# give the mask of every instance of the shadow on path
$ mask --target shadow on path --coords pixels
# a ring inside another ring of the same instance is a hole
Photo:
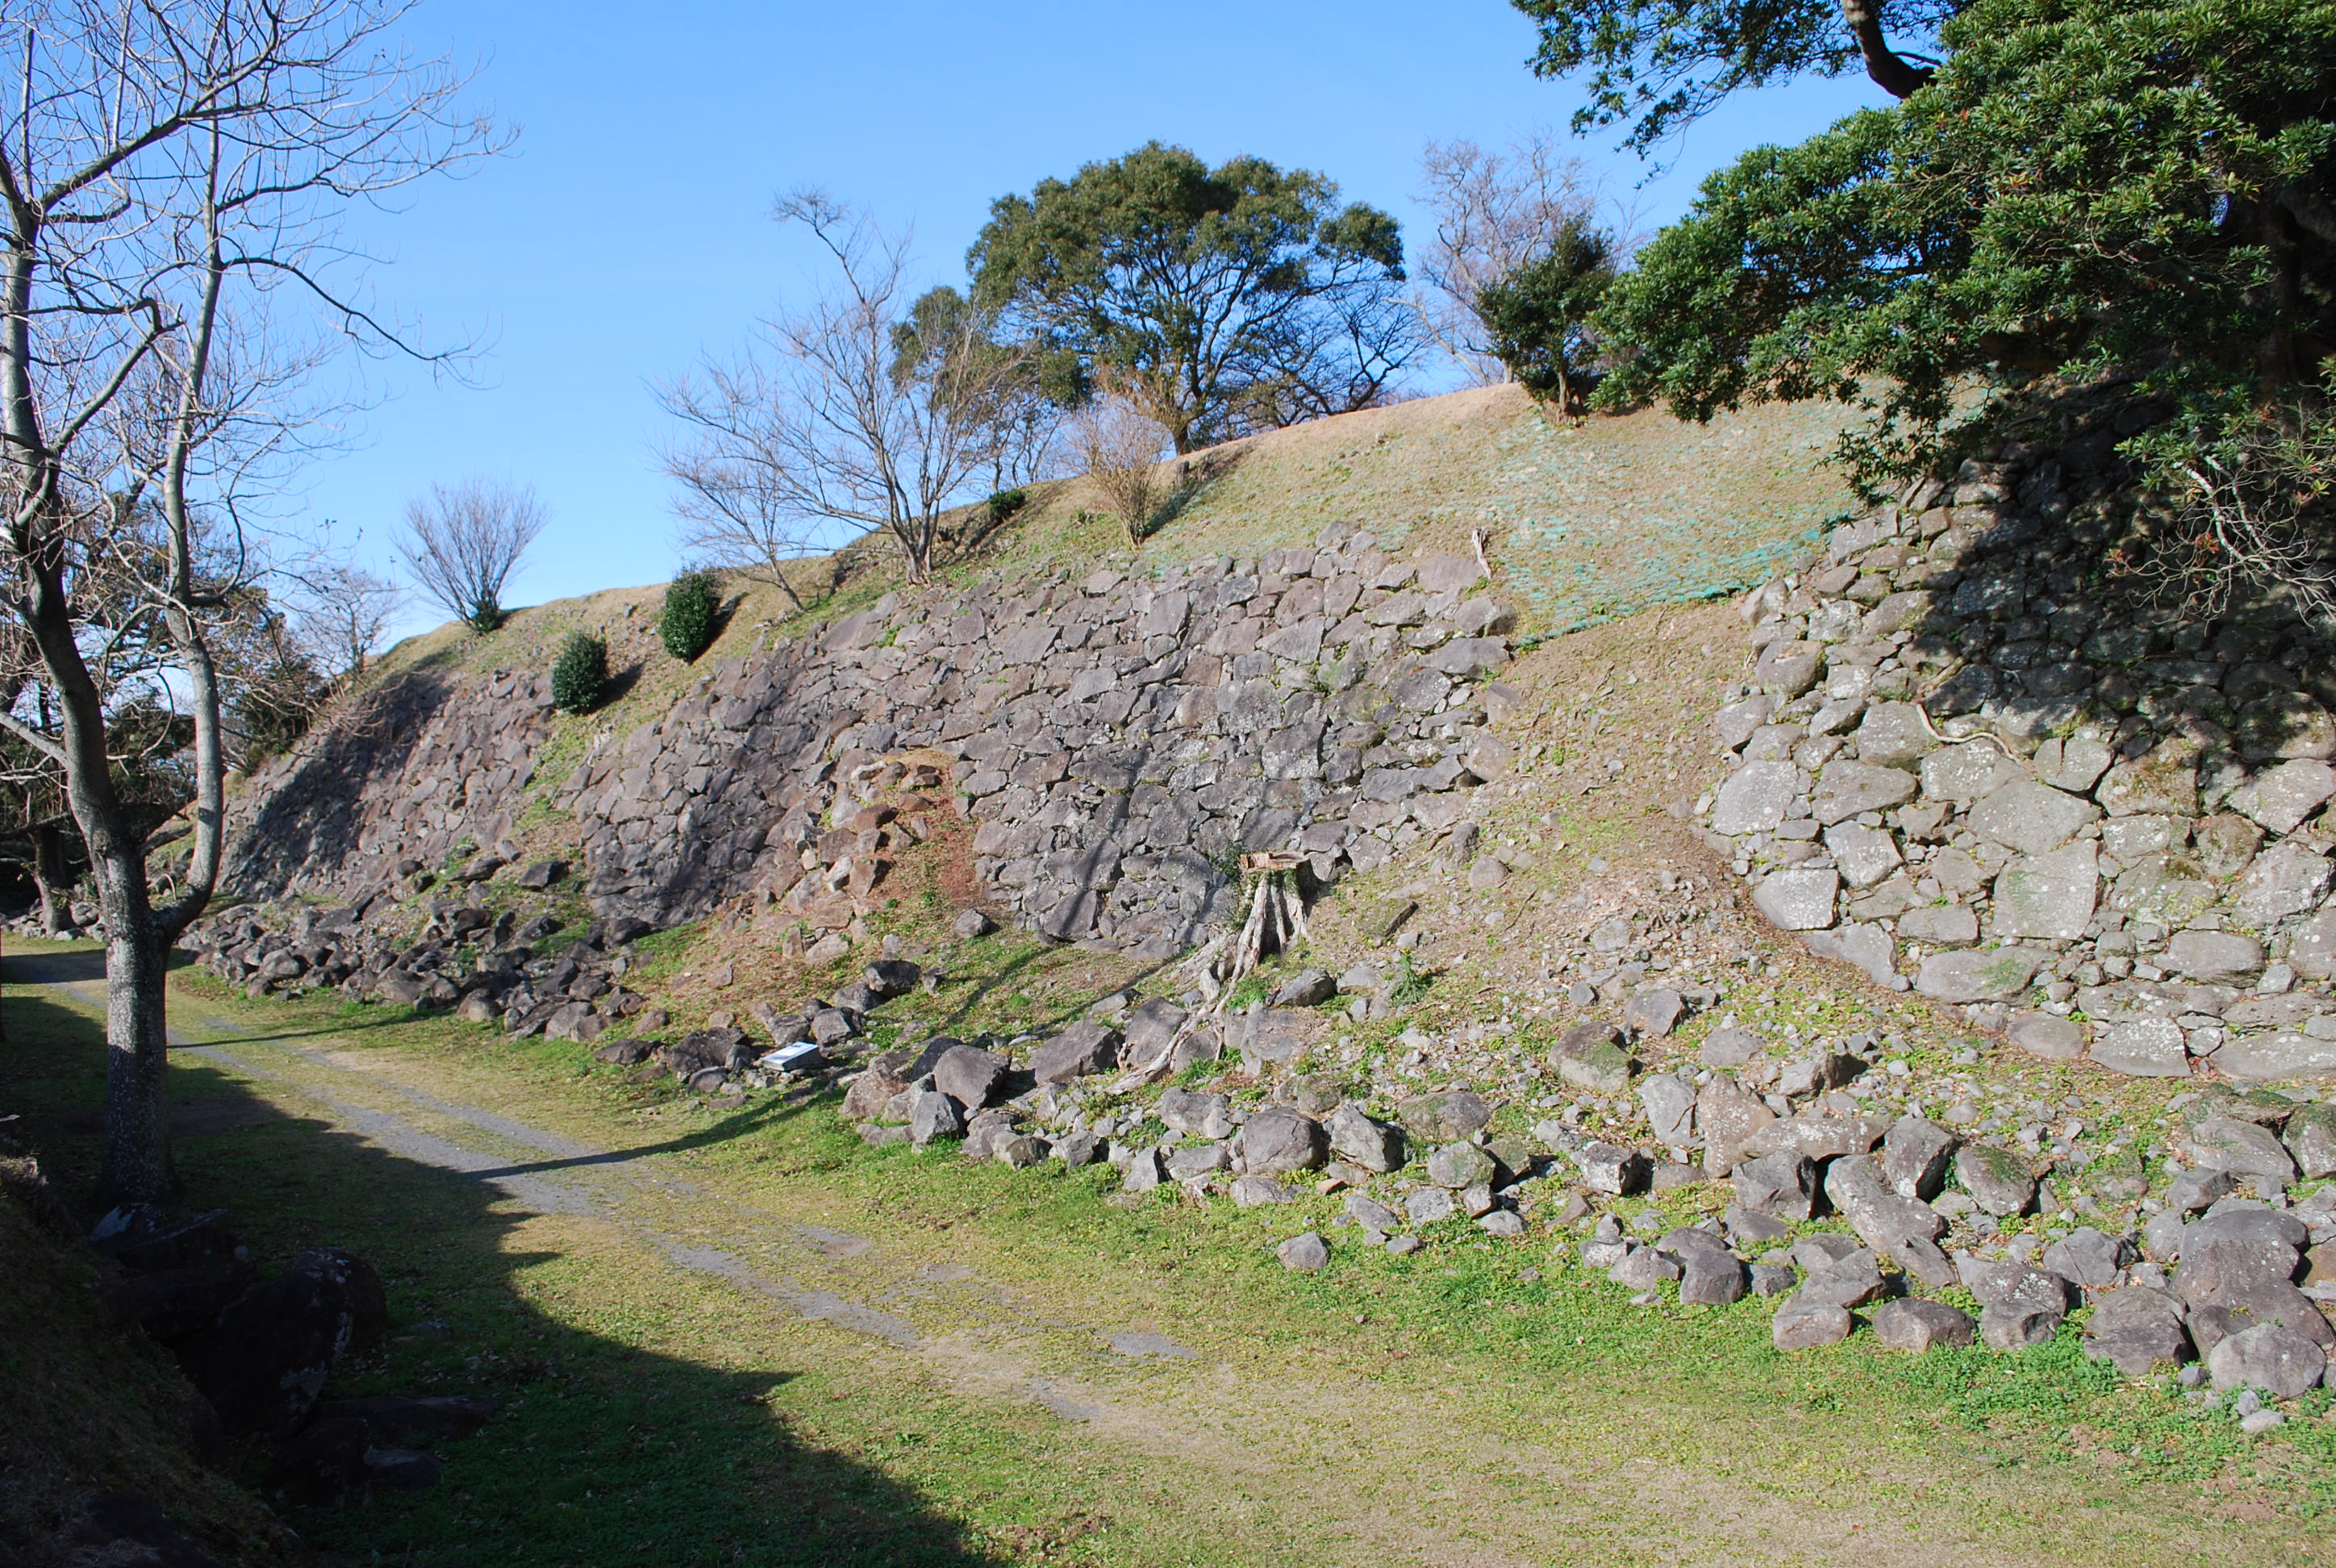
[[[535,1217],[491,1178],[676,1152],[745,1130],[747,1117],[654,1146],[479,1171],[451,1170],[401,1156],[326,1121],[287,1115],[211,1061],[180,1057],[170,1071],[178,1164],[191,1207],[225,1207],[264,1265],[277,1266],[307,1244],[341,1244],[373,1261],[389,1285],[393,1339],[380,1353],[337,1373],[328,1398],[391,1392],[490,1394],[505,1407],[476,1437],[442,1444],[446,1478],[428,1493],[380,1495],[361,1511],[292,1509],[287,1517],[309,1544],[336,1557],[404,1563],[908,1564],[958,1568],[995,1562],[912,1487],[866,1464],[803,1444],[769,1404],[796,1368],[699,1365],[540,1313],[530,1296],[587,1286],[577,1258],[528,1250],[513,1234]],[[78,974],[87,960],[63,954],[8,959],[0,969],[9,1017],[0,1053],[0,1116],[17,1112],[41,1130],[43,1165],[85,1224],[103,1086],[102,1040],[96,1018],[26,983]],[[646,1336],[637,1299],[589,1316]],[[241,1474],[255,1480],[265,1456],[244,1453]]]

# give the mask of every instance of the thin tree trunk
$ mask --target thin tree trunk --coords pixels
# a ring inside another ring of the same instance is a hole
[[[157,1201],[168,1196],[176,1186],[167,1135],[164,1094],[168,1047],[165,1000],[168,946],[160,937],[148,905],[143,850],[123,838],[123,848],[92,868],[106,925],[107,1096],[100,1191],[103,1202]]]
[[[62,934],[66,922],[66,911],[58,896],[59,884],[64,880],[61,835],[54,823],[42,823],[31,828],[33,852],[30,870],[40,899],[42,928],[52,938]]]

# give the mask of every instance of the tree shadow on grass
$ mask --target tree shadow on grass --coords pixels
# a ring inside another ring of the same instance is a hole
[[[697,1365],[556,1319],[531,1307],[530,1294],[589,1288],[568,1255],[527,1251],[515,1233],[535,1217],[491,1179],[577,1161],[464,1172],[422,1163],[318,1121],[286,1115],[213,1064],[180,1057],[172,1062],[171,1096],[182,1107],[211,1107],[186,1124],[175,1149],[189,1206],[223,1207],[265,1265],[279,1265],[307,1244],[341,1244],[373,1261],[387,1283],[394,1328],[386,1346],[337,1372],[327,1398],[390,1393],[491,1395],[504,1406],[477,1436],[436,1445],[447,1462],[443,1480],[427,1493],[378,1495],[361,1510],[291,1509],[287,1517],[307,1543],[333,1556],[411,1563],[701,1563],[970,1565],[996,1562],[911,1487],[865,1464],[803,1444],[769,1406],[797,1368]],[[0,1109],[50,1124],[42,1163],[84,1225],[98,1154],[95,1131],[56,1130],[102,1096],[102,1040],[94,1018],[16,986],[0,1059]],[[603,1321],[628,1323],[692,1308],[647,1295],[608,1304]],[[725,1121],[670,1148],[744,1130]],[[238,1473],[256,1481],[265,1455],[243,1452]],[[19,1372],[0,1359],[0,1388]],[[203,1543],[231,1558],[235,1542]]]

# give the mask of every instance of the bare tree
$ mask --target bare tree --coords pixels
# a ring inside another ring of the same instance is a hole
[[[354,565],[340,563],[305,575],[296,599],[300,638],[313,658],[338,682],[361,677],[406,600],[406,592],[393,581]]]
[[[809,229],[834,263],[838,281],[807,307],[766,323],[763,354],[662,389],[661,403],[688,432],[666,463],[680,484],[690,546],[715,560],[776,564],[837,531],[888,536],[912,583],[930,577],[944,512],[979,492],[982,475],[1004,470],[1000,451],[1018,428],[992,417],[1002,402],[1000,383],[1019,369],[1016,355],[995,353],[983,313],[962,312],[949,330],[926,334],[904,358],[895,331],[907,315],[908,236],[884,231],[865,214],[813,190],[782,197],[774,216]]]
[[[1537,131],[1503,151],[1489,151],[1466,139],[1428,143],[1422,159],[1423,201],[1436,216],[1435,238],[1416,258],[1417,287],[1412,300],[1425,331],[1479,385],[1497,385],[1514,378],[1493,347],[1495,336],[1477,307],[1485,289],[1547,254],[1562,236],[1589,228],[1607,203],[1595,170],[1584,160],[1560,152],[1555,138]],[[1617,255],[1630,251],[1630,215],[1622,213],[1609,226],[1618,232]]]
[[[788,472],[780,387],[763,364],[750,358],[726,365],[708,362],[696,380],[679,381],[661,390],[658,399],[667,413],[683,424],[688,433],[660,452],[661,466],[676,489],[673,507],[681,522],[677,540],[686,554],[779,588],[799,609],[804,603],[787,570],[789,563],[822,551],[831,542],[832,522],[801,511]]]
[[[1142,542],[1165,498],[1158,466],[1172,443],[1169,432],[1128,389],[1113,378],[1101,377],[1090,398],[1072,414],[1068,423],[1071,442],[1085,465],[1089,479],[1124,524],[1131,545]]]
[[[55,706],[51,725],[0,709],[0,726],[57,767],[91,866],[106,932],[108,1084],[101,1189],[116,1199],[161,1197],[173,1184],[163,1115],[165,959],[171,942],[205,907],[219,872],[224,813],[220,682],[208,633],[267,564],[258,527],[275,482],[301,450],[315,406],[299,404],[312,370],[346,343],[404,352],[408,343],[362,306],[360,263],[337,227],[346,211],[499,145],[494,129],[455,110],[463,80],[442,63],[414,61],[388,36],[405,13],[399,0],[21,0],[0,17],[0,50],[16,83],[0,114],[0,601],[30,638]],[[163,729],[187,756],[193,825],[186,869],[164,902],[149,892],[146,833],[114,775],[116,727],[135,710],[112,667],[142,657],[168,667],[165,687],[180,710]]]
[[[545,511],[531,487],[473,477],[453,484],[433,484],[428,495],[408,502],[405,531],[399,542],[399,552],[424,595],[480,635],[492,632],[503,620],[502,595],[508,581],[547,522]]]

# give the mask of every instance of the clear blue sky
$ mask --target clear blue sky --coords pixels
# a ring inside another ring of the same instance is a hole
[[[1197,0],[1175,5],[1024,0],[1020,3],[625,4],[613,0],[436,0],[413,19],[416,44],[483,62],[473,96],[521,130],[514,152],[423,193],[401,215],[365,218],[358,235],[391,261],[375,275],[379,295],[441,339],[482,329],[492,344],[470,386],[443,385],[411,367],[375,367],[384,400],[361,418],[358,447],[312,470],[305,499],[311,512],[362,533],[359,553],[382,568],[405,499],[433,479],[489,472],[536,484],[552,521],[511,597],[524,603],[668,576],[676,557],[654,450],[661,428],[650,385],[739,342],[754,320],[808,283],[810,257],[766,218],[774,192],[813,182],[914,228],[931,281],[955,280],[990,200],[1159,137],[1214,161],[1241,151],[1319,170],[1417,231],[1416,163],[1424,141],[1454,136],[1496,143],[1541,124],[1562,131],[1577,95],[1528,73],[1532,26],[1501,0]],[[1654,220],[1677,215],[1705,172],[1753,143],[1799,139],[1877,94],[1862,79],[1803,84],[1738,102],[1696,128],[1640,198]],[[1579,147],[1626,189],[1647,173],[1609,137]],[[417,607],[403,631],[440,618]]]

